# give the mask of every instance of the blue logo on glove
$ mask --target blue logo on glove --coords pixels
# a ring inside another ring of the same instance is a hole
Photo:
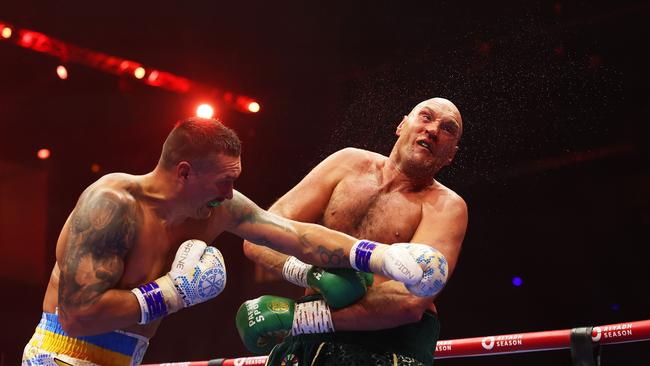
[[[225,278],[223,269],[220,267],[212,268],[207,271],[201,275],[198,285],[199,296],[205,299],[208,299],[213,297],[220,293],[223,289],[225,284]]]

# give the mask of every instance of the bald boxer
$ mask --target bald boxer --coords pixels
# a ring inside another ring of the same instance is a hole
[[[319,164],[299,183],[272,206],[269,211],[294,220],[319,223],[327,227],[355,236],[368,238],[387,243],[412,242],[408,249],[435,264],[427,270],[441,280],[449,279],[455,268],[468,222],[467,206],[461,197],[435,179],[438,172],[454,160],[463,127],[460,112],[452,102],[443,98],[433,98],[419,103],[399,123],[396,129],[397,141],[388,157],[369,151],[347,148],[336,152]],[[297,302],[279,297],[262,297],[245,303],[239,312],[271,303],[276,310],[283,303],[295,313],[280,319],[285,322],[262,330],[255,326],[238,325],[243,339],[251,351],[263,353],[276,338],[269,336],[279,329],[282,335],[292,334],[271,351],[268,365],[321,365],[429,365],[433,363],[432,353],[439,335],[439,325],[433,300],[442,286],[433,286],[425,297],[416,296],[410,287],[376,274],[373,285],[365,289],[356,276],[333,274],[335,278],[324,283],[309,277],[314,273],[323,278],[322,270],[301,261],[245,241],[244,249],[247,256],[264,267],[284,276],[288,281],[320,293],[320,300],[308,297]],[[331,326],[304,331],[285,320],[303,316],[298,312],[311,307],[326,308]],[[337,305],[333,307],[329,299],[334,299]],[[352,304],[339,309],[342,303]],[[254,346],[250,339],[259,340]]]
[[[358,241],[352,237],[317,225],[295,222],[262,210],[232,187],[241,172],[240,141],[234,132],[215,120],[192,118],[178,123],[166,138],[158,164],[152,172],[137,176],[119,173],[104,176],[84,190],[62,229],[56,245],[56,260],[44,298],[42,318],[23,354],[22,365],[138,365],[162,318],[181,309],[206,301],[218,295],[226,285],[226,270],[223,258],[217,248],[207,245],[225,230],[281,252],[294,255],[305,261],[327,267],[361,267],[414,285],[422,281],[422,270],[408,251],[369,241]]]

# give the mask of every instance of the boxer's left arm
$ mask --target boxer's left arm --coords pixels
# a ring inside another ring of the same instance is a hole
[[[279,252],[297,257],[305,262],[327,267],[337,267],[350,268],[348,255],[350,249],[357,240],[353,237],[343,233],[325,228],[319,225],[290,220],[262,209],[242,194],[235,191],[232,199],[224,202],[223,206],[228,210],[232,223],[227,230],[256,244],[265,246]]]
[[[412,294],[401,283],[394,281],[386,281],[369,287],[367,293],[361,300],[350,306],[342,309],[332,311],[332,319],[337,330],[373,330],[390,328],[419,321],[424,311],[428,308],[437,295],[430,297],[419,297]],[[442,200],[438,200],[434,203],[424,203],[422,218],[411,242],[429,245],[442,253],[448,262],[447,282],[455,268],[465,234],[468,220],[467,207],[462,197],[451,193]]]
[[[346,175],[352,173],[355,165],[364,160],[364,154],[360,149],[346,148],[332,154],[322,161],[315,167],[295,186],[276,201],[267,211],[285,218],[297,221],[314,223],[319,221],[325,210],[334,190]],[[264,246],[257,245],[244,239],[243,247],[245,255],[257,264],[278,275],[282,275],[285,264],[288,256]]]
[[[260,208],[241,193],[234,191],[233,198],[224,203],[227,215],[226,230],[253,242],[296,257],[304,262],[323,267],[350,268],[381,274],[404,283],[413,284],[422,280],[422,270],[410,253],[403,248],[395,247],[380,243],[359,240],[346,234],[326,228],[320,225],[295,221],[283,218]]]

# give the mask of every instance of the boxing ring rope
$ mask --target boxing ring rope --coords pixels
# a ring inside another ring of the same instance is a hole
[[[589,328],[574,328],[570,329],[489,336],[449,340],[441,340],[436,343],[435,359],[482,356],[564,349],[572,348],[571,335],[576,331]],[[591,340],[594,345],[603,345],[632,342],[646,341],[650,340],[650,319],[638,321],[597,326],[591,327]],[[217,359],[206,361],[181,362],[143,365],[141,366],[238,366],[242,365],[251,366],[264,365],[267,358],[265,355],[255,357],[244,357],[232,359]]]

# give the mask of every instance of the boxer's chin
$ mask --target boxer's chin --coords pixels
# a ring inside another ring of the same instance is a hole
[[[409,177],[418,180],[424,180],[431,179],[435,175],[436,171],[436,163],[434,159],[418,159],[404,162],[401,168],[403,173]]]

